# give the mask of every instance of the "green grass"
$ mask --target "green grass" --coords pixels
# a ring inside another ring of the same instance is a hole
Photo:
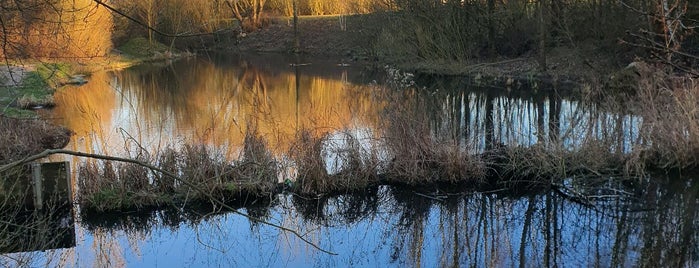
[[[27,73],[22,79],[18,86],[6,88],[0,91],[0,113],[10,117],[23,118],[30,118],[37,117],[35,113],[26,109],[31,107],[42,106],[49,107],[54,105],[53,95],[54,91],[70,78],[72,71],[71,65],[66,63],[42,63],[34,65],[34,70]]]
[[[137,59],[145,59],[153,57],[158,53],[163,53],[169,50],[169,47],[154,40],[151,44],[146,38],[142,37],[138,37],[129,40],[117,49],[122,52],[127,56]]]

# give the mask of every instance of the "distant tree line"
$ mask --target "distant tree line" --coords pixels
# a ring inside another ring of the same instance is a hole
[[[510,56],[537,53],[542,69],[546,67],[545,50],[557,46],[583,46],[588,44],[615,51],[637,49],[647,51],[649,56],[673,64],[695,62],[699,43],[693,34],[699,22],[699,4],[689,0],[351,0],[342,1],[315,0],[0,0],[0,51],[5,58],[54,57],[96,57],[108,53],[114,44],[119,44],[136,35],[171,45],[187,36],[226,34],[231,35],[238,31],[253,31],[264,26],[266,16],[292,16],[295,6],[299,15],[319,15],[376,13],[387,18],[376,44],[377,55],[391,58],[405,58],[460,61],[472,58]]]
[[[349,14],[361,14],[390,9],[393,5],[392,0],[345,0],[341,1],[331,0],[295,0],[299,15],[326,15]],[[269,5],[269,12],[280,15],[289,16],[293,15],[293,0],[270,0]]]
[[[674,64],[688,60],[697,61],[687,52],[697,49],[697,38],[692,35],[699,19],[698,4],[687,0],[481,0],[474,1],[456,0],[392,0],[396,10],[392,24],[387,26],[380,36],[382,46],[391,48],[379,52],[389,57],[408,57],[435,60],[462,60],[487,56],[519,56],[533,52],[538,54],[541,67],[546,68],[545,50],[555,46],[567,46],[574,47],[590,45],[607,50],[613,54],[625,54],[626,50],[635,49],[647,52],[649,56]]]

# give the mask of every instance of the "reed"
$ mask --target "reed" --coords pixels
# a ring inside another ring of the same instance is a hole
[[[641,138],[645,146],[642,149],[642,160],[650,166],[663,169],[680,169],[695,168],[699,166],[699,82],[696,77],[692,77],[688,75],[677,75],[660,68],[644,64],[639,64],[640,78],[639,82],[638,102],[639,112],[644,120],[641,132]]]
[[[581,105],[595,101],[591,117],[603,120],[584,119],[582,129],[587,132],[595,132],[572,146],[565,141],[576,131],[557,134],[527,146],[499,144],[487,144],[484,149],[478,146],[480,139],[463,139],[459,133],[445,132],[440,118],[431,118],[426,110],[433,102],[415,96],[423,89],[406,88],[399,90],[376,91],[376,95],[387,103],[376,133],[361,136],[349,129],[336,130],[302,129],[284,156],[275,155],[253,124],[248,124],[239,159],[232,160],[204,145],[185,145],[180,148],[167,148],[150,159],[140,159],[185,180],[196,187],[191,187],[172,178],[137,165],[87,161],[79,168],[81,195],[84,206],[98,210],[203,201],[212,196],[225,200],[271,196],[281,190],[281,166],[289,164],[293,174],[290,178],[291,190],[305,197],[361,191],[381,184],[417,186],[434,185],[467,185],[476,190],[499,189],[528,189],[553,187],[572,177],[581,180],[599,178],[640,178],[657,169],[697,169],[699,150],[699,89],[695,78],[673,75],[644,65],[639,68],[640,78],[636,93],[627,95],[622,106],[613,99],[608,103],[599,103],[599,99],[582,100]],[[642,119],[638,129],[638,137],[629,148],[618,144],[626,138],[610,129],[627,115]],[[603,118],[613,118],[610,124]]]
[[[66,128],[50,124],[42,120],[34,119],[20,119],[12,118],[0,115],[0,163],[7,163],[21,159],[29,155],[36,154],[46,149],[51,149],[62,148],[67,144],[72,133]]]
[[[327,135],[323,135],[319,137],[314,137],[310,130],[302,130],[298,133],[298,137],[294,144],[291,148],[289,154],[295,163],[298,173],[296,180],[295,188],[302,194],[317,194],[329,190],[333,187],[330,180],[330,177],[326,169],[326,164],[323,155],[323,142],[327,139]]]
[[[185,145],[179,149],[168,147],[154,157],[157,161],[146,158],[137,160],[141,163],[147,163],[189,182],[184,183],[166,174],[156,172],[136,163],[114,163],[110,161],[86,161],[79,166],[78,173],[80,203],[85,210],[101,211],[148,207],[169,204],[185,205],[192,202],[208,202],[211,196],[224,200],[230,200],[242,198],[268,196],[277,188],[277,162],[271,155],[264,142],[253,130],[246,134],[243,155],[240,160],[229,161],[221,154],[210,149],[203,145]]]
[[[402,101],[393,101],[394,105],[387,109],[384,122],[388,123],[384,127],[383,139],[385,145],[385,149],[392,158],[385,170],[385,176],[388,180],[413,185],[440,182],[447,182],[451,183],[468,182],[479,183],[486,177],[486,164],[480,156],[469,153],[472,144],[460,144],[457,140],[435,133],[430,126],[430,121],[425,112],[420,109],[412,110],[404,107],[421,107],[422,103],[406,103]],[[408,102],[416,101],[413,99]]]

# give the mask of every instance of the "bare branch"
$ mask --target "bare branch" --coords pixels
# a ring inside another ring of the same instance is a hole
[[[209,32],[189,34],[174,34],[166,33],[156,29],[137,19],[132,17],[117,9],[107,4],[100,0],[92,0],[96,3],[106,8],[110,11],[131,21],[149,30],[165,37],[169,37],[173,38],[180,37],[192,37],[210,35],[212,35],[216,32]]]
[[[230,206],[195,184],[172,173],[145,162],[133,159],[104,155],[79,152],[62,149],[50,149],[42,152],[11,163],[0,166],[0,173],[4,172],[8,170],[36,160],[44,158],[51,155],[61,154],[98,159],[136,164],[149,169],[155,171],[172,178],[194,189],[222,207],[229,210],[233,213],[240,215],[252,221],[261,223],[280,230],[291,233],[299,239],[320,251],[332,255],[338,255],[338,254],[324,249],[307,239],[297,231],[271,222],[266,221],[242,212]]]

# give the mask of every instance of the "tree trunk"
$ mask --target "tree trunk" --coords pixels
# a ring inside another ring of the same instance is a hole
[[[225,2],[233,14],[234,16],[239,22],[242,31],[243,19],[243,18],[241,14],[237,3],[232,3],[229,1],[225,1]]]
[[[539,43],[538,60],[539,68],[541,72],[545,72],[547,68],[546,59],[546,34],[547,36],[546,30],[547,30],[544,10],[545,8],[545,0],[539,0],[538,3],[539,30]]]
[[[488,52],[491,57],[495,56],[495,27],[493,19],[494,18],[495,0],[488,0],[488,34]]]

